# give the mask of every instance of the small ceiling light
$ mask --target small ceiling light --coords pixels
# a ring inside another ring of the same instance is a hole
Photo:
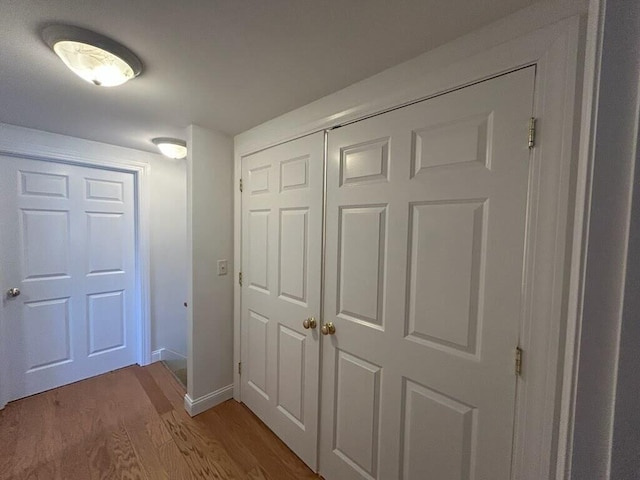
[[[62,60],[66,66],[83,79],[95,85],[108,87],[120,85],[142,73],[142,63],[138,57],[127,48],[113,40],[94,32],[79,27],[64,25],[52,25],[45,28],[42,33],[44,40]]]
[[[151,141],[157,146],[161,153],[167,157],[174,159],[184,159],[187,155],[187,151],[186,142],[182,140],[178,139],[165,137],[155,138]]]

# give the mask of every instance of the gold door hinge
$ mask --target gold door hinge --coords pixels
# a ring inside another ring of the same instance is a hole
[[[243,284],[242,272],[239,272],[239,285],[242,286]]]
[[[241,375],[242,373],[242,362],[239,362],[238,365],[238,374]]]
[[[528,148],[530,149],[534,148],[535,144],[536,124],[536,119],[535,117],[531,117],[529,121],[528,134]]]
[[[516,347],[515,360],[515,372],[517,376],[521,376],[522,374],[523,355],[523,351],[521,347],[517,346],[519,347]]]
[[[243,192],[243,182],[242,177],[239,181],[239,188],[240,192]]]

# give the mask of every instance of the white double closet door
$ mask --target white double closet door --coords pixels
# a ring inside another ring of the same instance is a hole
[[[135,213],[134,179],[132,174],[28,159],[0,156],[0,262],[2,286],[2,340],[3,354],[2,399],[17,399],[135,363],[137,351],[137,333],[135,283]]]
[[[241,337],[242,347],[242,401],[250,408],[311,467],[315,468],[317,456],[318,391],[320,348],[318,327],[305,329],[303,321],[320,315],[320,277],[322,234],[322,201],[324,134],[318,133],[256,154],[244,159],[242,170],[244,187],[242,198],[242,247],[243,277]]]
[[[326,251],[322,256],[322,134],[316,134],[244,158],[243,170],[243,272],[245,279],[242,295],[242,400],[306,462],[329,480],[370,479],[479,479],[508,480],[511,474],[516,386],[514,359],[519,337],[529,168],[527,126],[532,110],[535,69],[530,67],[328,132],[326,191]],[[304,319],[319,316],[321,260],[325,269],[323,324],[333,323],[335,334],[319,335],[320,323],[316,329],[303,329]]]

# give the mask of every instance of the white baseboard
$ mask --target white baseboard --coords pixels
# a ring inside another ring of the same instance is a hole
[[[185,395],[184,400],[184,407],[191,417],[195,416],[228,400],[233,398],[233,384],[231,384],[222,388],[193,400],[188,394]]]
[[[164,360],[186,360],[185,356],[174,351],[166,348],[161,348],[152,352],[151,361],[153,363]]]

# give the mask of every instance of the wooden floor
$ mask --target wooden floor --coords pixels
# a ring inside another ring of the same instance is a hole
[[[160,362],[146,367],[130,367],[11,403],[0,414],[0,480],[79,480],[112,479],[176,480],[187,479],[257,479],[294,480],[319,478],[243,405],[231,400],[192,419],[183,409],[184,390]]]

